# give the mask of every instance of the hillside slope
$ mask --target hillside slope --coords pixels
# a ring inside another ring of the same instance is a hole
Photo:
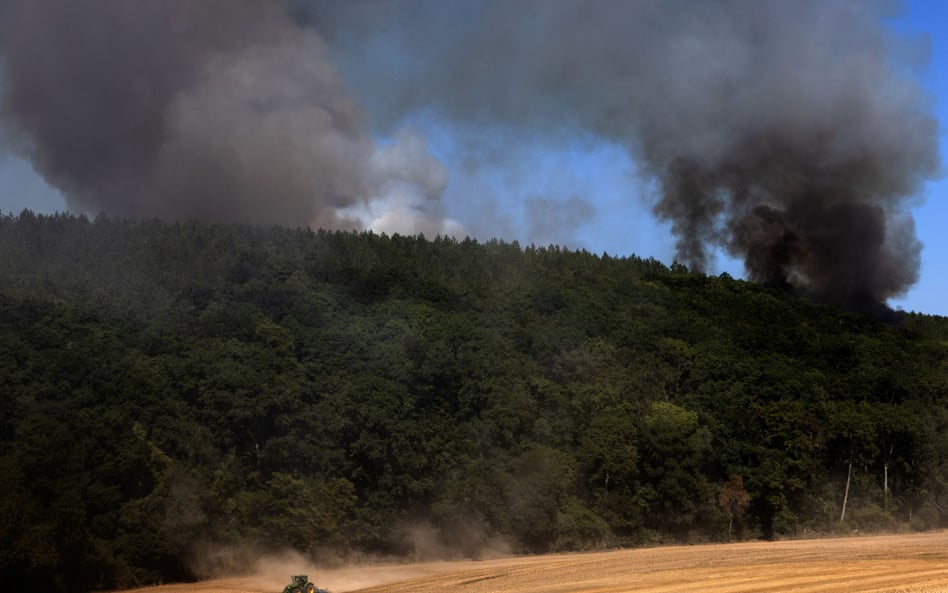
[[[0,217],[0,589],[24,592],[37,577],[56,575],[50,589],[80,591],[198,577],[194,554],[214,546],[294,549],[313,559],[348,553],[421,554],[430,546],[473,558],[486,548],[538,553],[659,542],[725,540],[817,532],[944,526],[948,499],[948,319],[912,313],[894,324],[820,305],[775,289],[722,277],[707,277],[654,261],[513,244],[255,227],[31,215]]]

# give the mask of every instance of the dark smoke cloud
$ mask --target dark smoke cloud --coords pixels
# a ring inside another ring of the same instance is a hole
[[[468,127],[505,128],[554,142],[580,134],[623,146],[655,195],[649,197],[657,217],[671,223],[680,261],[704,271],[717,248],[743,258],[751,279],[794,288],[830,302],[866,310],[904,291],[917,280],[920,248],[906,202],[938,169],[937,128],[930,102],[915,77],[911,43],[888,30],[883,22],[896,5],[879,0],[200,0],[5,0],[0,6],[0,49],[3,72],[3,121],[18,150],[77,208],[135,216],[191,217],[337,226],[382,225],[386,230],[463,231],[462,225],[444,220],[435,202],[447,181],[440,164],[429,156],[421,134],[397,131],[414,114],[423,113]],[[546,197],[527,205],[539,233],[564,223],[541,213]],[[367,129],[394,136],[395,145],[376,146]]]
[[[381,199],[388,181],[383,172],[372,169],[377,148],[364,129],[362,109],[341,82],[321,40],[311,28],[301,27],[282,2],[254,0],[82,0],[4,0],[0,12],[0,55],[2,59],[3,121],[17,152],[28,158],[49,183],[60,189],[73,209],[136,217],[149,216],[325,226],[361,226],[362,222],[339,214],[346,208]],[[425,218],[416,198],[408,214]],[[409,176],[420,169],[403,165],[398,175]],[[420,165],[422,175],[433,166],[426,161]]]
[[[857,308],[868,308],[906,290],[917,279],[920,250],[905,203],[938,168],[937,129],[928,99],[915,78],[905,49],[912,47],[884,28],[883,19],[894,6],[870,0],[532,0],[504,1],[375,0],[324,5],[317,13],[350,81],[366,97],[384,97],[384,104],[371,104],[378,122],[395,122],[406,112],[425,108],[457,121],[525,127],[557,134],[576,129],[624,145],[645,179],[655,181],[654,213],[673,224],[679,259],[698,271],[708,267],[709,252],[718,246],[744,259],[750,279],[799,288],[824,300]],[[381,40],[409,56],[405,68],[383,70],[370,63]]]

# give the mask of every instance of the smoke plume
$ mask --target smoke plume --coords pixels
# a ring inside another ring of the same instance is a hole
[[[452,0],[203,0],[197,3],[172,0],[6,0],[0,7],[4,123],[18,150],[77,208],[133,216],[191,217],[328,226],[373,226],[398,232],[463,232],[463,222],[445,221],[437,199],[447,180],[443,166],[429,155],[421,133],[397,131],[418,114],[462,126],[512,130],[555,143],[579,135],[622,146],[636,165],[656,217],[672,224],[680,262],[705,271],[718,248],[743,259],[750,279],[793,288],[829,302],[866,311],[901,293],[917,280],[921,245],[915,235],[908,202],[938,170],[937,125],[916,73],[924,58],[924,46],[885,27],[894,3],[883,0]],[[568,224],[535,211],[549,203],[540,195],[529,206],[540,231]],[[393,145],[377,145],[370,130],[396,138]],[[640,199],[643,187],[629,187],[630,199]]]
[[[253,0],[202,0],[196,3],[173,0],[5,0],[0,10],[0,55],[2,59],[3,121],[15,147],[49,183],[60,189],[72,209],[135,217],[190,218],[331,227],[359,227],[361,223],[339,214],[343,209],[385,197],[372,193],[387,182],[372,162],[377,149],[365,129],[361,107],[346,89],[328,58],[325,45],[312,28],[301,27],[283,2]],[[408,215],[425,219],[425,197],[409,196]],[[424,147],[412,147],[431,169]]]
[[[572,129],[621,144],[657,192],[652,202],[655,214],[673,225],[679,261],[703,271],[716,247],[743,258],[750,279],[792,287],[826,301],[859,309],[871,308],[904,291],[917,280],[920,247],[906,203],[938,169],[937,128],[930,101],[914,76],[925,48],[897,36],[883,26],[892,4],[867,0],[805,0],[798,2],[746,0],[492,0],[443,3],[436,0],[336,3],[318,13],[325,33],[341,56],[350,81],[365,96],[385,96],[385,104],[372,109],[379,120],[393,122],[414,109],[431,109],[446,118],[484,124],[515,126],[555,136]],[[358,57],[372,55],[381,38],[410,57],[401,71],[378,69]]]

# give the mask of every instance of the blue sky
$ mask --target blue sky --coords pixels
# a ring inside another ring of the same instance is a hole
[[[931,53],[929,64],[923,75],[923,83],[931,93],[936,104],[936,114],[940,124],[942,171],[940,179],[927,184],[923,195],[919,196],[919,205],[913,209],[918,236],[924,244],[920,280],[906,296],[891,303],[895,307],[948,316],[948,235],[944,227],[948,217],[948,180],[946,176],[945,158],[948,153],[948,140],[944,129],[948,121],[948,3],[938,0],[917,0],[907,3],[906,13],[896,25],[907,30],[925,33],[930,37]]]
[[[445,216],[460,221],[480,239],[494,237],[536,244],[556,243],[600,253],[653,257],[670,263],[674,257],[674,239],[667,224],[660,223],[650,214],[650,187],[635,176],[634,166],[621,148],[589,137],[569,136],[551,147],[548,140],[512,135],[501,139],[507,149],[506,158],[494,160],[474,148],[497,144],[498,130],[464,129],[418,114],[411,122],[426,134],[431,152],[447,167],[449,182],[442,199]],[[893,307],[948,316],[948,276],[944,273],[948,256],[948,234],[941,228],[948,217],[948,179],[929,182],[913,207],[918,236],[924,245],[920,279],[904,297],[889,302]],[[906,1],[904,12],[890,24],[895,29],[929,36],[930,54],[927,67],[919,74],[926,89],[931,93],[941,130],[942,162],[948,151],[944,128],[948,113],[948,3],[936,0]],[[8,155],[0,155],[0,211],[15,213],[26,207],[40,213],[66,210],[64,199],[32,172],[28,163]],[[742,264],[719,254],[714,272],[726,271],[735,277],[743,276]],[[559,204],[559,208],[545,208],[552,200]],[[557,212],[553,217],[537,216],[545,212]],[[640,199],[628,199],[631,192]]]

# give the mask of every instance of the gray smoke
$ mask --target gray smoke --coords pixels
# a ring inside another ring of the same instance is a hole
[[[906,203],[938,169],[937,127],[930,102],[914,75],[925,49],[884,27],[895,5],[883,0],[205,0],[5,0],[0,6],[0,50],[3,60],[3,119],[20,152],[78,208],[135,216],[195,217],[334,226],[379,224],[387,230],[464,228],[442,219],[436,203],[446,175],[415,132],[399,133],[398,128],[419,113],[470,126],[515,130],[554,142],[580,134],[624,146],[653,195],[649,197],[656,216],[672,224],[680,262],[705,271],[716,248],[743,258],[750,279],[791,287],[832,303],[867,310],[904,291],[917,280],[920,248]],[[538,230],[551,231],[571,221],[541,216],[545,197],[528,205]],[[375,146],[367,129],[395,136],[396,146]],[[638,198],[642,188],[630,187],[630,199]]]
[[[930,101],[913,75],[924,48],[894,36],[882,23],[894,5],[870,0],[458,0],[450,3],[433,0],[368,1],[321,5],[307,13],[329,39],[350,83],[366,97],[384,97],[384,103],[366,99],[379,122],[396,122],[403,114],[424,108],[451,120],[521,127],[552,135],[577,130],[624,145],[645,179],[658,189],[652,205],[657,216],[672,223],[679,259],[693,269],[704,270],[715,247],[744,259],[750,279],[794,287],[826,301],[859,309],[871,308],[906,290],[917,279],[920,249],[906,202],[938,168],[937,130]],[[376,67],[379,47],[396,48],[407,56],[401,69]]]
[[[3,78],[2,120],[17,152],[26,157],[51,185],[60,188],[72,209],[136,217],[190,218],[331,227],[360,227],[363,222],[341,215],[344,209],[386,198],[381,193],[388,181],[372,164],[377,148],[365,130],[361,108],[344,87],[316,31],[300,26],[282,2],[253,0],[82,0],[5,0],[0,8],[0,55]],[[423,198],[412,197],[408,210],[409,217],[424,218]],[[441,165],[423,163],[425,171]]]
[[[583,199],[576,196],[572,196],[563,202],[551,199],[533,196],[525,199],[527,224],[529,236],[540,246],[556,245],[565,237],[571,236],[577,228],[589,222],[594,214],[593,206]]]

